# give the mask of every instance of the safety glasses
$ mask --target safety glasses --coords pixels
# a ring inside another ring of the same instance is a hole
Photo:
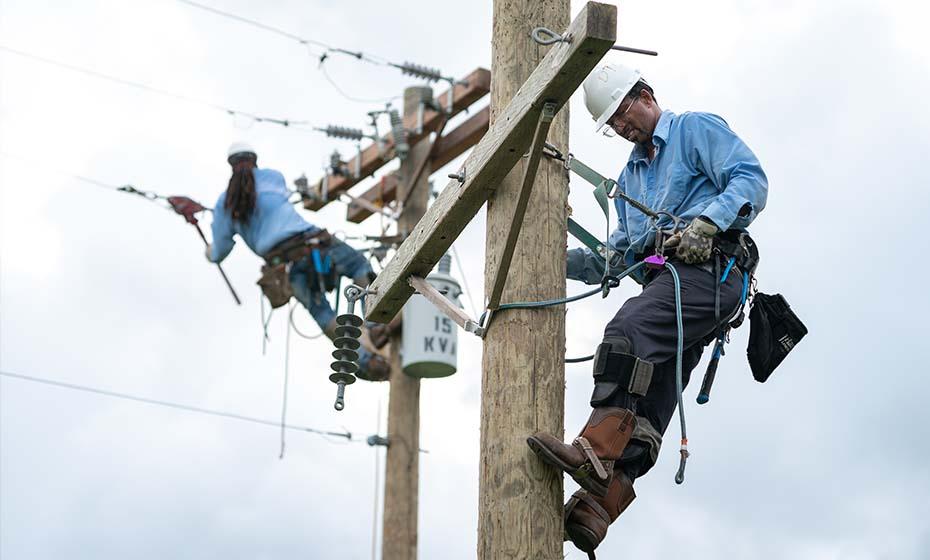
[[[639,98],[637,95],[622,112],[616,113],[610,118],[602,129],[601,132],[604,136],[612,138],[618,135],[614,127],[615,123],[619,120],[622,120]]]

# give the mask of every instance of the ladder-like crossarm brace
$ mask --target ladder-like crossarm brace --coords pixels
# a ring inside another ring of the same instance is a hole
[[[549,130],[556,111],[555,103],[547,102],[540,113],[533,139],[528,154],[528,160],[524,169],[519,196],[505,244],[499,259],[492,285],[492,289],[487,306],[491,310],[496,310],[499,306],[509,269],[523,223],[526,210],[536,177],[539,163]]]

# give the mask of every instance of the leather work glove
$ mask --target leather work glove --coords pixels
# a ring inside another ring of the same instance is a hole
[[[700,216],[693,220],[689,226],[681,232],[680,239],[677,243],[677,257],[688,264],[697,264],[705,262],[710,258],[713,247],[713,237],[720,231],[715,224]]]
[[[212,259],[212,244],[208,243],[205,248],[205,253],[204,253],[206,258],[209,262],[213,262]]]

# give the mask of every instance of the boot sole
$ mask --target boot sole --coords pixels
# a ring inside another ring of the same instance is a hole
[[[600,497],[606,497],[608,490],[608,486],[599,482],[591,477],[576,478],[573,473],[578,469],[566,463],[560,459],[538,440],[533,435],[526,439],[528,445],[535,454],[544,462],[568,474],[583,488],[589,492]]]
[[[582,525],[576,524],[566,524],[565,531],[569,541],[577,548],[587,553],[593,552],[601,542],[593,531]]]

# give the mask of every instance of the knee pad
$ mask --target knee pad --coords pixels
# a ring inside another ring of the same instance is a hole
[[[595,384],[591,402],[592,407],[603,406],[620,406],[631,409],[632,398],[646,396],[652,378],[653,364],[630,354],[632,347],[630,340],[625,337],[606,337],[599,346],[595,356],[593,377]]]

